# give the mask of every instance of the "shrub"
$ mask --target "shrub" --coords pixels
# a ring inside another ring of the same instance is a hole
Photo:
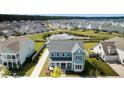
[[[51,76],[56,78],[61,76],[61,71],[60,67],[56,66],[55,68],[54,66],[53,73],[51,73]]]

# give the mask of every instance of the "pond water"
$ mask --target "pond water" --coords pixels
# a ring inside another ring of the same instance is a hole
[[[52,35],[46,39],[49,40],[59,40],[72,39],[90,39],[90,37],[86,37],[80,36],[71,35],[63,33],[64,34],[58,34]]]

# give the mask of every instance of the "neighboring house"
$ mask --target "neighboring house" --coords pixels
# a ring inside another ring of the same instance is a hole
[[[103,61],[116,62],[114,61],[119,61],[119,57],[117,52],[116,47],[114,43],[115,42],[100,42],[100,43],[96,45],[93,49],[93,51],[96,52],[94,53],[99,55],[99,59],[100,57]]]
[[[17,37],[15,38],[11,38],[7,40],[1,41],[0,42],[0,64],[4,64],[3,65],[8,67],[11,68],[17,68],[21,67],[26,60],[26,58],[30,57],[34,52],[35,51],[34,47],[35,45],[33,41],[25,37]]]
[[[116,49],[118,53],[120,62],[123,64],[124,64],[124,38],[120,37],[116,37],[111,39],[106,40],[106,42],[112,42],[110,41],[115,42]]]
[[[52,40],[54,41],[50,41],[48,45],[49,53],[50,51],[49,58],[49,67],[60,66],[62,70],[67,71],[81,72],[84,71],[85,65],[85,57],[84,59],[85,53],[83,48],[82,50],[83,45],[82,41],[78,41],[66,40]]]

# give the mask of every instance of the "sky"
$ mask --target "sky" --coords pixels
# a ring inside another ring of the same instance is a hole
[[[0,0],[0,14],[18,14],[25,15],[23,14],[30,15],[57,15],[76,16],[74,15],[79,16],[124,16],[124,1],[122,0]]]

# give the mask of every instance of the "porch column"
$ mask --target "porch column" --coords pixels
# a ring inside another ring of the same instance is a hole
[[[12,68],[14,68],[13,63],[14,62],[10,62],[12,63]]]
[[[67,63],[65,63],[65,70],[67,70]]]
[[[10,62],[12,63],[12,68],[14,68],[13,63],[14,62]]]

